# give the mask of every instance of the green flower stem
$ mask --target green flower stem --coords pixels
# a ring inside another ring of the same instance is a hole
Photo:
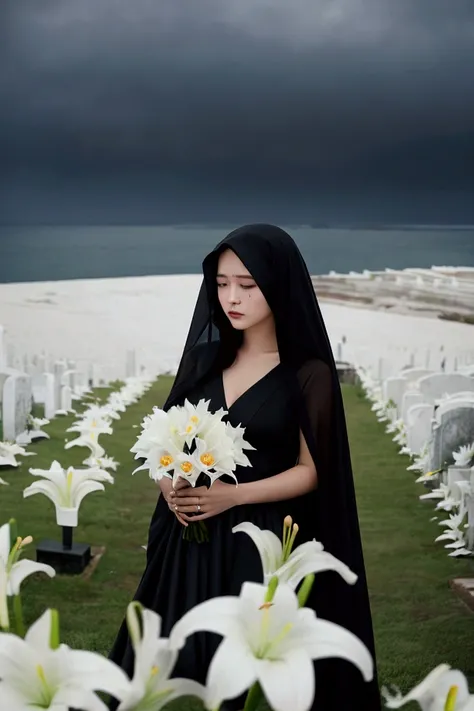
[[[304,578],[303,582],[298,591],[297,596],[300,607],[304,607],[311,591],[315,578],[315,574],[309,574]]]
[[[16,633],[19,637],[24,638],[25,634],[25,629],[22,610],[21,596],[19,594],[13,596],[13,607]]]

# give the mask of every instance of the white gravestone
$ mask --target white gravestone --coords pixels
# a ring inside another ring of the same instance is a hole
[[[125,374],[127,378],[130,377],[135,377],[137,374],[136,353],[135,350],[128,350],[126,354],[126,370]]]
[[[60,405],[60,410],[65,412],[69,412],[72,407],[72,397],[71,388],[66,385],[61,388]]]
[[[433,426],[433,406],[429,404],[422,404],[411,405],[408,411],[406,423],[407,427],[407,448],[414,454],[419,454],[430,438]]]
[[[31,413],[32,401],[32,393],[31,378],[27,375],[11,375],[5,381],[3,387],[2,417],[3,425],[3,439],[9,441],[15,441],[18,435],[22,433],[26,430],[28,417]]]
[[[34,403],[44,404],[45,400],[45,373],[37,374],[32,376],[32,394]]]
[[[440,399],[446,395],[454,394],[461,391],[474,391],[474,379],[459,373],[435,373],[421,378],[418,382],[418,388],[423,395],[426,402],[434,402]]]
[[[54,418],[56,410],[55,391],[55,379],[53,374],[49,373],[43,373],[44,381],[44,417],[50,420],[50,419]]]
[[[400,412],[401,408],[403,395],[408,385],[407,381],[401,377],[389,377],[384,381],[383,388],[384,400],[387,401],[392,400],[397,407],[397,411]]]
[[[423,404],[423,398],[422,394],[418,391],[414,390],[407,390],[403,395],[402,399],[401,412],[401,417],[406,424],[407,420],[407,413],[411,406],[418,404]]]
[[[66,364],[62,361],[55,361],[53,371],[55,378],[55,396],[56,410],[61,407],[61,397],[62,377],[66,369]]]
[[[4,370],[7,366],[7,356],[5,338],[5,331],[4,327],[0,324],[0,372]]]

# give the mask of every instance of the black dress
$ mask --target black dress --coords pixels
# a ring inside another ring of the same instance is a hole
[[[232,533],[233,526],[248,520],[264,529],[270,529],[281,538],[284,517],[293,511],[293,501],[238,506],[206,520],[210,542],[199,543],[182,539],[183,527],[169,509],[164,497],[160,497],[153,515],[149,531],[146,567],[135,596],[144,606],[157,612],[162,618],[162,635],[167,637],[174,623],[193,606],[210,598],[225,595],[238,595],[244,581],[263,582],[262,565],[255,545],[245,533]],[[227,409],[221,372],[186,396],[194,405],[202,398],[210,401],[209,410],[215,411],[222,407],[228,411],[227,419],[235,426],[241,425],[246,428],[245,438],[256,450],[245,450],[253,466],[237,468],[236,475],[239,483],[250,482],[277,474],[295,466],[299,452],[299,389],[296,378],[280,363],[246,391]],[[173,676],[189,678],[205,683],[208,666],[221,637],[210,633],[201,632],[191,636],[180,654]],[[110,657],[131,675],[133,670],[133,656],[125,623],[121,628]]]

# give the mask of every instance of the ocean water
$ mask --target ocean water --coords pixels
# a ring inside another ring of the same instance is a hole
[[[234,226],[78,226],[0,227],[0,283],[187,273],[200,273],[202,259]],[[285,226],[300,247],[311,274],[323,274],[333,270],[340,272],[412,267],[430,267],[434,265],[474,266],[474,227],[417,227],[366,229],[294,227]]]

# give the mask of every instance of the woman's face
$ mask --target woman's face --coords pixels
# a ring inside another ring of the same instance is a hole
[[[239,330],[245,330],[273,317],[271,310],[263,294],[248,270],[234,252],[230,249],[226,249],[219,257],[216,279],[219,302],[224,312],[234,327]]]

